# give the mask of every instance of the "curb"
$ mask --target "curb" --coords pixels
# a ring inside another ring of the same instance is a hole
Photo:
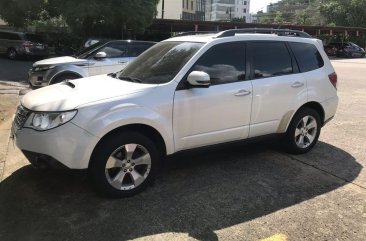
[[[8,114],[3,118],[1,119],[0,138],[0,182],[3,180],[4,176],[7,158],[8,158],[9,146],[11,143],[11,139],[10,139],[12,119],[16,110],[16,105],[12,106],[7,106],[5,111],[0,109],[0,113],[3,112]],[[4,81],[0,81],[0,101],[8,101],[12,103],[19,103],[20,96],[30,91],[27,84],[16,82]]]

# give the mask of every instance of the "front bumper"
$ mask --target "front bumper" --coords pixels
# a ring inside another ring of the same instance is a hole
[[[50,77],[51,77],[47,70],[46,71],[34,72],[33,72],[31,68],[28,73],[28,81],[30,85],[32,88],[36,88],[43,87],[48,85],[50,81]]]
[[[31,162],[40,158],[49,161],[56,160],[65,166],[71,169],[84,169],[88,168],[89,161],[93,150],[99,139],[86,131],[70,122],[53,129],[46,131],[38,131],[28,128],[22,128],[18,130],[13,127],[13,137],[17,146]]]

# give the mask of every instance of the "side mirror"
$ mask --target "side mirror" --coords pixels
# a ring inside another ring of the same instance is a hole
[[[98,60],[103,59],[107,57],[107,54],[104,52],[99,52],[97,53],[96,53],[94,57],[96,59],[100,59]]]
[[[189,84],[195,87],[204,87],[208,88],[210,86],[210,82],[211,83],[209,74],[205,73],[207,72],[199,71],[193,71],[188,75],[187,80]]]

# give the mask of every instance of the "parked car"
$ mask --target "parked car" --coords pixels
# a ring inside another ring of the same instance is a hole
[[[324,47],[325,51],[326,52],[328,56],[333,56],[350,58],[355,57],[365,57],[365,50],[357,45],[351,42],[333,42],[335,43],[330,43]]]
[[[41,36],[36,34],[19,32],[6,31],[0,30],[0,54],[5,54],[10,59],[15,59],[19,56],[32,56],[43,57],[48,56],[49,52],[47,44],[45,44]]]
[[[29,83],[32,88],[36,88],[62,82],[66,80],[74,79],[96,75],[116,72],[122,70],[126,65],[143,52],[155,44],[155,42],[124,40],[116,40],[112,41],[100,41],[92,45],[85,49],[75,57],[68,56],[45,59],[34,63],[32,68],[29,72]]]
[[[30,92],[24,96],[18,109],[13,123],[12,134],[17,145],[33,165],[58,163],[72,169],[87,169],[97,191],[105,195],[121,197],[133,195],[143,190],[153,180],[163,156],[189,149],[272,134],[279,135],[289,153],[300,154],[310,151],[317,142],[322,127],[334,117],[338,105],[336,73],[324,51],[321,41],[313,38],[303,32],[286,30],[290,36],[277,36],[272,33],[285,33],[272,29],[266,34],[249,33],[244,30],[236,29],[214,34],[176,37],[160,42],[142,54],[118,74],[102,75],[69,81]]]

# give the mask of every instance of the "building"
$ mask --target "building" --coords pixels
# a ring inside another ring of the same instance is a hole
[[[182,0],[160,0],[157,6],[157,14],[156,18],[159,19],[175,19],[177,20],[182,19],[183,7]]]
[[[206,0],[160,0],[157,6],[157,11],[158,13],[156,17],[158,19],[169,19],[182,20],[201,21],[205,21],[205,4]]]
[[[205,21],[205,20],[206,0],[182,0],[182,5],[183,9],[182,16],[182,20],[201,21]]]
[[[157,11],[158,13],[156,17],[158,19],[172,19],[179,20],[202,21],[229,21],[236,20],[244,22],[251,22],[251,18],[249,12],[250,4],[250,0],[160,0],[157,6]]]
[[[234,19],[243,19],[243,22],[250,22],[250,16],[249,12],[250,6],[250,0],[206,0],[206,20],[213,21],[231,21]]]
[[[0,20],[0,27],[2,25],[6,25],[6,24],[1,18]]]

